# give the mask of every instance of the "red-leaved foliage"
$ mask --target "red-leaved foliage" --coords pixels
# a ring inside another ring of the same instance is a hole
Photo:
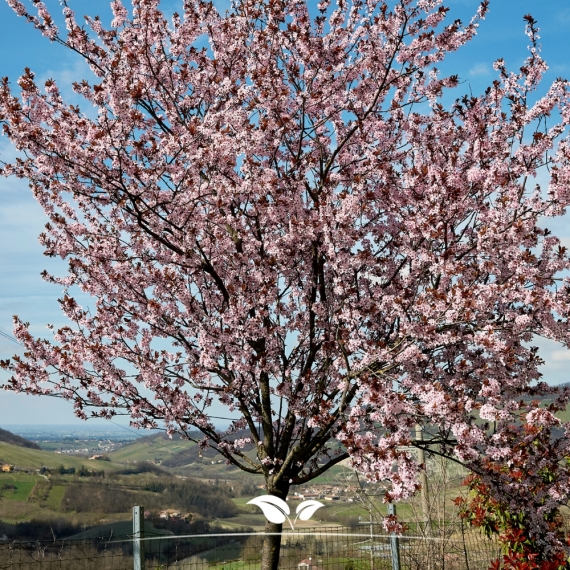
[[[570,459],[558,460],[558,453],[551,429],[528,422],[525,414],[521,414],[521,422],[507,426],[505,443],[514,451],[509,461],[502,462],[487,458],[483,463],[485,469],[479,474],[471,474],[464,482],[468,489],[467,497],[458,497],[454,502],[460,509],[460,516],[473,526],[481,528],[487,536],[495,535],[503,547],[504,555],[492,563],[490,570],[561,570],[570,568],[568,553],[570,538],[556,499],[566,482],[570,468]],[[528,503],[524,510],[520,506],[522,500]]]

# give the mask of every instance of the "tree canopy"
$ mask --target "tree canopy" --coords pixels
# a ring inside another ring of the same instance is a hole
[[[531,342],[535,335],[569,345],[570,283],[560,274],[570,267],[567,251],[544,226],[543,219],[563,215],[569,202],[568,81],[557,79],[541,97],[536,93],[546,66],[540,56],[536,23],[526,16],[531,53],[519,71],[510,71],[502,59],[495,63],[496,79],[481,96],[452,96],[459,76],[442,76],[435,67],[472,38],[488,7],[484,1],[470,23],[448,20],[448,10],[437,0],[320,2],[314,12],[304,0],[239,0],[223,15],[209,1],[185,0],[182,11],[167,22],[156,0],[133,0],[131,12],[116,0],[109,30],[96,17],[79,26],[72,10],[64,4],[65,34],[43,4],[34,0],[34,13],[17,0],[7,2],[45,35],[86,59],[95,77],[75,82],[73,89],[85,99],[85,108],[66,104],[54,80],[39,88],[29,68],[18,81],[18,95],[6,78],[0,86],[0,123],[22,156],[1,168],[3,174],[26,178],[49,219],[41,239],[46,254],[67,260],[68,275],[43,277],[67,288],[59,303],[70,324],[55,331],[52,341],[31,336],[27,324],[15,319],[15,333],[27,354],[2,363],[13,375],[6,388],[22,392],[57,394],[74,401],[78,416],[128,414],[136,427],[163,425],[171,432],[201,431],[200,445],[212,447],[243,470],[264,475],[268,492],[285,497],[291,484],[308,481],[345,458],[371,478],[392,481],[387,500],[399,500],[417,491],[420,466],[410,448],[418,446],[461,462],[494,484],[494,490],[526,513],[537,536],[544,527],[541,511],[566,503],[570,487],[567,468],[559,461],[569,455],[570,439],[559,437],[546,456],[532,453],[535,435],[569,428],[554,416],[569,398],[540,382],[540,355]],[[499,477],[487,467],[489,458],[508,464],[523,445],[533,475],[558,470],[553,482],[524,502],[517,479]],[[213,414],[224,407],[235,420],[227,431],[216,430]],[[93,307],[81,307],[72,294],[78,289],[94,298]],[[553,401],[548,408],[530,400],[550,394]],[[535,184],[540,170],[548,169],[548,185]],[[416,424],[423,427],[423,439],[414,437]],[[561,544],[544,532],[544,544]]]

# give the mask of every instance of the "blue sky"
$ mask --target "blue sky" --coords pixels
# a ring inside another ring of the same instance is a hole
[[[44,257],[37,237],[46,221],[41,210],[34,201],[25,181],[0,179],[0,308],[0,331],[11,333],[12,315],[16,314],[32,324],[31,331],[40,335],[46,334],[46,323],[57,325],[64,324],[56,301],[62,290],[41,280],[40,273],[44,268],[56,273],[61,263]],[[457,91],[457,95],[467,92],[480,93],[493,79],[492,63],[499,57],[504,58],[510,68],[515,69],[527,55],[523,15],[530,12],[538,21],[544,57],[551,67],[544,81],[544,90],[555,77],[570,77],[570,2],[566,0],[551,0],[540,2],[532,0],[491,0],[490,12],[474,41],[449,57],[443,68],[446,72],[457,73],[464,82]],[[8,76],[14,84],[25,67],[30,67],[40,79],[56,78],[65,95],[73,98],[74,104],[79,102],[70,92],[71,82],[89,76],[89,72],[77,56],[44,38],[22,19],[15,15],[4,0],[0,0],[0,77]],[[0,424],[62,424],[75,422],[70,404],[46,397],[32,397],[0,392]],[[570,352],[547,342],[536,340],[547,363],[543,369],[546,381],[555,384],[570,380],[566,367],[570,365]],[[109,13],[108,0],[69,0],[69,4],[79,16],[83,14],[100,15],[107,21]],[[479,4],[474,0],[448,0],[447,4],[451,9],[451,17],[467,21]],[[548,222],[548,227],[570,247],[570,217]],[[17,345],[0,336],[0,358],[7,358],[19,351]],[[0,136],[0,156],[7,158],[14,154],[7,140]],[[168,14],[181,9],[182,0],[169,0],[162,3]],[[49,7],[57,11],[59,2],[55,0],[44,0]]]

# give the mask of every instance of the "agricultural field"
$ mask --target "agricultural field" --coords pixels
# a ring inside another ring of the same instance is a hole
[[[62,480],[60,484],[52,485],[48,477],[36,474],[24,473],[0,473],[0,522],[14,524],[25,522],[33,519],[42,520],[47,520],[55,518],[68,518],[77,522],[76,513],[66,513],[61,510],[61,505],[66,489],[66,482]],[[87,525],[96,517],[86,516],[79,516]]]
[[[0,473],[0,496],[6,500],[26,502],[32,490],[40,477],[38,476],[23,474]]]
[[[87,539],[96,538],[102,536],[124,536],[132,533],[132,521],[131,519],[125,520],[97,525],[78,533],[74,535],[73,539]],[[151,522],[145,520],[145,532],[154,535],[169,534],[168,531],[156,528]]]
[[[33,492],[37,485],[46,482],[44,478],[38,475],[18,473],[0,473],[0,521],[11,523],[16,523],[25,521],[38,516],[41,509],[37,503],[32,499]]]
[[[59,454],[47,451],[31,449],[0,442],[0,462],[14,465],[25,470],[35,470],[45,466],[51,469],[55,469],[62,465],[66,468],[74,468],[78,470],[83,464],[93,469],[93,461],[89,461],[85,458],[63,454]],[[110,471],[121,469],[123,466],[117,463],[112,462],[97,462],[97,468],[102,470],[101,464],[105,463],[104,469]]]
[[[65,485],[53,485],[50,490],[47,498],[45,501],[47,507],[54,511],[59,511],[61,506],[62,499],[64,495],[66,489]]]
[[[196,443],[186,440],[171,440],[161,437],[146,437],[127,444],[112,452],[109,455],[113,462],[123,463],[130,462],[151,461],[160,463],[178,453],[187,449],[194,447]]]
[[[565,410],[556,414],[559,419],[565,422],[570,422],[570,407]]]
[[[239,509],[230,499],[234,487],[218,482],[217,475],[203,481],[175,475],[151,462],[125,460],[123,464],[116,461],[89,461],[84,458],[0,443],[0,463],[13,466],[12,472],[0,472],[0,535],[14,532],[5,526],[26,523],[50,525],[50,521],[59,521],[68,535],[69,525],[81,528],[124,521],[130,525],[132,507],[136,504],[144,505],[148,512],[157,516],[166,508],[192,520],[233,517],[239,513]],[[173,441],[172,456],[188,446],[186,441]],[[134,448],[139,458],[144,456],[142,451],[147,443]],[[126,456],[135,457],[132,447]]]
[[[108,453],[109,461],[89,461],[82,457],[23,447],[0,442],[0,461],[18,467],[13,473],[0,473],[0,533],[11,534],[4,525],[29,524],[43,526],[49,530],[57,521],[59,536],[72,536],[85,531],[102,532],[109,527],[117,535],[122,528],[130,528],[132,505],[140,504],[154,519],[167,509],[179,513],[174,523],[180,526],[178,533],[189,532],[185,524],[198,524],[201,520],[235,532],[245,527],[262,531],[266,522],[260,508],[247,504],[252,497],[263,494],[262,477],[252,477],[230,466],[211,453],[201,456],[195,443],[178,438],[170,440],[161,433],[128,443]],[[323,505],[309,521],[296,521],[296,528],[319,528],[343,525],[354,527],[387,514],[387,507],[383,502],[384,490],[372,486],[367,488],[368,503],[364,505],[358,491],[362,484],[348,465],[339,464],[306,486],[292,488],[288,503],[294,518],[297,502],[292,493],[317,493]],[[405,520],[418,520],[418,504],[398,504],[398,514]],[[428,465],[431,480],[437,481],[445,470],[449,476],[452,465],[443,470],[435,465]],[[461,473],[454,473],[455,488],[445,500],[445,509],[451,508],[451,501],[457,494]],[[338,489],[339,500],[333,500],[328,489]],[[439,492],[436,485],[434,494]]]

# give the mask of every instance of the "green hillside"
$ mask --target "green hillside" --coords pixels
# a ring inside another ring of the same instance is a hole
[[[118,521],[95,526],[72,536],[73,539],[89,539],[107,536],[121,537],[131,534],[133,529],[133,524],[132,519],[122,521]],[[151,521],[145,520],[144,525],[145,532],[151,535],[167,535],[173,533],[166,530],[156,528]]]
[[[118,462],[123,463],[127,462],[142,461],[161,462],[183,451],[196,446],[195,442],[179,439],[170,439],[162,434],[156,436],[141,438],[110,453],[109,456],[113,462]]]
[[[103,461],[88,461],[87,459],[40,450],[30,449],[9,444],[4,442],[0,442],[0,462],[11,464],[19,468],[26,469],[38,469],[44,466],[51,469],[55,469],[62,465],[67,468],[74,467],[78,470],[83,465],[90,469],[110,471],[121,469],[123,466],[111,462]]]

